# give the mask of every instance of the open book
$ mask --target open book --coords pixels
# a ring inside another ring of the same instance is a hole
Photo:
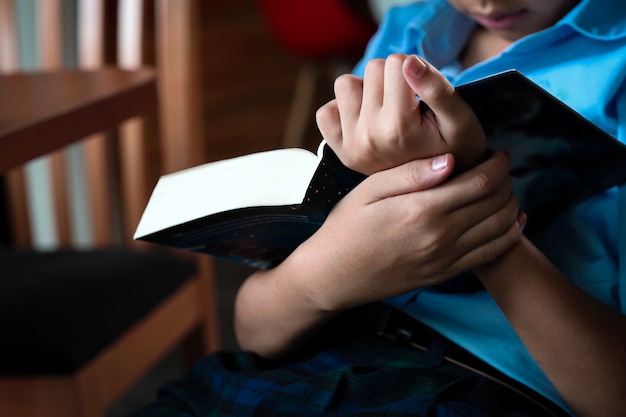
[[[321,144],[317,154],[301,149],[278,149],[210,163],[160,177],[133,238],[222,257],[259,268],[268,268],[278,264],[318,229],[334,205],[366,177],[345,167],[328,146]],[[489,150],[508,149],[511,155],[511,174],[515,193],[519,197],[521,207],[529,216],[525,231],[530,237],[569,208],[610,187],[626,181],[626,146],[612,137],[518,72],[511,70],[457,87],[459,92],[474,110],[485,130]]]
[[[330,148],[322,143],[315,154],[307,150],[297,148],[279,149],[247,155],[206,164],[160,177],[135,233],[134,238],[223,257],[259,268],[266,268],[276,265],[319,228],[334,205],[355,186],[364,179],[364,175],[346,168]]]

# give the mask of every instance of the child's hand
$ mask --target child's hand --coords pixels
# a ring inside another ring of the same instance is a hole
[[[418,57],[395,54],[385,60],[379,59],[370,61],[366,67],[363,79],[350,75],[340,76],[335,83],[335,99],[320,108],[316,115],[319,128],[324,138],[346,166],[368,175],[412,160],[435,156],[449,152],[455,155],[457,169],[464,170],[476,164],[484,154],[486,141],[484,131],[471,109],[442,74],[433,67]],[[428,106],[420,105],[416,95]]]
[[[454,167],[454,158],[448,154],[429,160],[418,160],[372,174],[336,205],[318,232],[297,249],[289,260],[302,269],[302,265],[311,265],[301,277],[302,289],[324,311],[340,310],[402,294],[415,289],[441,283],[453,276],[496,259],[519,241],[524,225],[520,222],[518,201],[511,193],[511,179],[507,174],[510,167],[508,158],[501,151],[481,164],[454,177],[448,178]],[[428,173],[427,161],[431,161],[432,167]]]

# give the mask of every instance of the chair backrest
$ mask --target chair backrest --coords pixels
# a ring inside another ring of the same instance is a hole
[[[10,205],[12,242],[19,246],[53,247],[82,246],[107,246],[121,244],[142,245],[130,239],[158,175],[204,162],[205,154],[199,104],[199,75],[190,50],[194,47],[191,29],[179,24],[175,20],[189,22],[195,2],[173,0],[37,0],[30,2],[15,0],[0,0],[0,71],[7,72],[36,69],[49,70],[72,67],[87,70],[110,66],[132,69],[148,66],[159,68],[162,119],[155,116],[132,119],[115,129],[86,139],[82,143],[31,163],[23,169],[12,170],[6,177]],[[24,9],[33,4],[34,10]]]

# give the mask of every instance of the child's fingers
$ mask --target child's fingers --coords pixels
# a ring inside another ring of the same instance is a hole
[[[473,269],[477,266],[482,266],[496,259],[519,242],[525,226],[517,221],[511,222],[507,228],[501,231],[498,229],[494,229],[492,225],[487,225],[491,219],[487,219],[482,225],[475,227],[486,230],[487,234],[484,233],[480,235],[484,243],[470,250],[455,262],[463,270]],[[472,242],[472,239],[477,239],[476,236],[469,236],[477,234],[475,230],[471,230],[467,235],[459,238],[468,242]],[[468,246],[464,242],[463,246]]]
[[[411,161],[402,165],[374,173],[365,180],[363,185],[367,186],[369,190],[368,197],[371,203],[387,198],[399,195],[425,190],[433,187],[439,184],[449,177],[454,168],[454,157],[450,154],[446,154],[435,157]]]
[[[419,57],[412,55],[406,57],[403,63],[402,70],[406,81],[414,92],[440,117],[452,118],[458,116],[458,110],[467,111],[467,105],[456,93],[455,89],[444,76]]]
[[[404,60],[402,69],[406,81],[414,92],[427,104],[436,119],[437,125],[444,140],[451,139],[465,151],[460,154],[464,157],[457,160],[458,165],[465,167],[475,164],[482,156],[484,152],[485,141],[484,132],[473,111],[457,92],[444,75],[419,57],[413,55],[408,57]],[[467,143],[472,140],[477,143]],[[450,149],[453,153],[456,149]],[[464,141],[458,140],[463,137]]]
[[[383,104],[383,97],[385,88],[383,83],[384,77],[384,73],[386,64],[384,59],[373,59],[367,63],[364,71],[363,88],[363,94],[362,113],[369,114],[376,114],[372,111],[378,111]]]
[[[446,192],[430,198],[442,213],[450,214],[455,212],[460,213],[461,218],[467,217],[477,220],[483,215],[489,206],[497,206],[501,203],[503,198],[508,198],[512,190],[512,181],[509,175],[510,161],[505,152],[497,151],[490,158],[475,167],[452,178],[445,184]]]
[[[363,80],[356,76],[349,74],[345,74],[340,76],[335,80],[334,87],[338,110],[341,117],[341,125],[344,131],[351,131],[352,127],[358,122],[361,109],[363,94]]]
[[[403,113],[417,111],[419,103],[416,98],[416,93],[407,85],[407,81],[403,75],[404,62],[408,57],[404,54],[392,54],[387,59],[385,63],[384,76],[384,82],[385,88],[383,105],[391,111]],[[419,117],[419,112],[415,114]]]
[[[316,113],[316,121],[319,129],[322,136],[331,147],[336,150],[341,150],[344,138],[344,129],[349,128],[355,124],[358,120],[360,111],[363,91],[363,80],[357,77],[349,74],[345,74],[340,76],[335,80],[334,87],[336,98],[318,109]]]
[[[343,136],[341,126],[340,114],[337,105],[337,100],[333,99],[318,109],[315,115],[318,128],[322,136],[332,149],[339,149],[343,141]]]

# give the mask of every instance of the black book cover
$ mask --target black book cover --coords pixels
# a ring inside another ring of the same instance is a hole
[[[261,269],[273,267],[282,261],[301,243],[310,237],[321,225],[334,205],[364,179],[364,175],[345,167],[330,148],[325,144],[322,158],[309,185],[302,204],[283,206],[248,207],[215,214],[207,218],[202,218],[146,236],[145,240],[169,246],[210,254]]]
[[[520,200],[521,209],[528,215],[528,222],[524,232],[530,238],[566,210],[602,191],[626,181],[626,146],[583,117],[520,73],[512,70],[489,78],[460,86],[457,90],[473,108],[487,135],[487,147],[492,150],[507,149],[511,156],[511,173],[515,193]]]

